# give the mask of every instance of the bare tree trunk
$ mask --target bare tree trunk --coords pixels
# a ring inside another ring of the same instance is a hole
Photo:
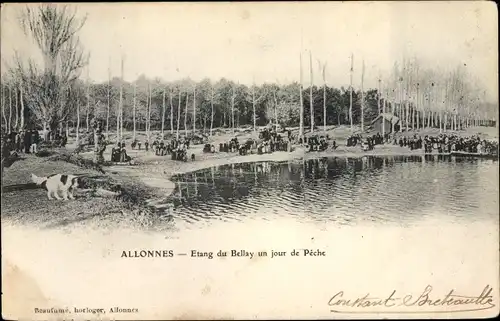
[[[86,131],[89,132],[89,106],[87,103],[86,114]]]
[[[363,89],[364,84],[364,80],[365,64],[363,59],[362,64],[362,68],[361,87],[361,131],[364,132],[364,109],[365,105],[364,94],[364,87]]]
[[[15,92],[14,90],[15,96],[15,103],[14,107],[15,111],[15,120],[14,127],[16,131],[18,131],[19,115],[19,109],[18,104],[19,106],[18,97],[17,89],[14,83]]]
[[[150,105],[149,98],[150,100],[149,91],[150,84],[148,82],[148,86],[146,89],[146,99],[145,122],[145,126],[144,130],[146,135],[146,140],[148,140],[149,136],[148,132],[149,128],[149,107]]]
[[[3,84],[1,84],[2,93],[1,98],[2,99],[1,101],[2,115],[4,119],[6,129],[7,127],[8,129],[8,123],[5,111],[5,89]]]
[[[21,107],[20,114],[21,118],[20,123],[20,128],[23,129],[24,127],[24,121],[25,123],[24,114],[25,108],[24,103],[23,90],[23,86],[21,82],[20,87],[20,103]]]
[[[407,66],[406,71],[406,86],[405,94],[406,92],[405,99],[405,112],[406,128],[407,133],[409,130],[409,100],[411,93],[410,94],[411,85],[411,81],[410,76],[411,78],[410,66],[411,62],[408,62],[406,66]]]
[[[193,135],[196,131],[196,83],[193,90]]]
[[[179,139],[179,135],[180,119],[181,101],[181,89],[179,88],[178,100],[178,104],[177,121],[177,126],[176,135],[176,139]]]
[[[151,138],[151,116],[152,98],[152,92],[151,85],[149,82],[148,87],[149,91],[148,93],[149,101],[148,99],[147,118],[147,136],[148,142]]]
[[[433,99],[434,99],[432,87],[431,86],[428,90],[428,107],[429,111],[427,127],[428,128],[430,129],[433,125],[434,118],[433,117]]]
[[[353,131],[354,130],[353,125],[352,103],[353,95],[353,90],[352,86],[353,78],[353,54],[351,54],[351,59],[350,78],[350,96],[349,111],[349,115],[351,131]]]
[[[122,59],[121,81],[121,87],[122,85],[121,92],[122,92],[121,94],[122,96],[120,108],[120,139],[123,140],[123,129],[124,123],[123,118],[124,110],[123,106],[124,104],[123,93],[124,75],[124,63]]]
[[[137,87],[135,82],[134,81],[133,90],[133,141],[137,140],[136,139],[136,87]]]
[[[379,116],[381,113],[381,92],[382,94],[381,87],[381,80],[379,75],[378,83],[377,100],[377,104]],[[382,136],[385,137],[385,115],[386,101],[386,97],[384,97],[383,108],[382,128]]]
[[[234,109],[235,95],[234,84],[232,87],[231,108],[231,120],[232,134],[234,134]]]
[[[323,78],[323,129],[326,133],[327,119],[326,98],[326,62],[323,66],[322,70]]]
[[[252,90],[252,98],[253,116],[253,131],[255,134],[256,130],[256,110],[255,93],[255,83],[253,83]]]
[[[77,94],[76,102],[77,108],[77,116],[76,133],[76,146],[78,146],[79,142],[79,138],[80,120],[80,101],[79,94]],[[45,128],[44,129],[45,131]]]
[[[121,126],[121,111],[123,107],[123,80],[124,66],[123,55],[121,58],[121,76],[120,85],[119,102],[117,114],[117,143],[121,143],[122,137],[120,136],[121,130],[120,132]]]
[[[10,134],[12,129],[11,125],[12,115],[12,90],[9,85],[8,89],[9,91],[9,110],[8,127],[8,133]]]
[[[414,109],[416,116],[416,127],[418,131],[420,128],[420,117],[418,109],[421,107],[420,104],[420,96],[419,89],[419,85],[417,82],[416,95],[416,103],[414,107]]]
[[[395,116],[396,114],[396,96],[395,94],[393,102],[392,100],[390,106],[391,110],[391,114]],[[395,122],[391,120],[391,133],[394,134],[395,130]]]
[[[174,110],[173,101],[173,88],[171,88],[169,92],[170,108],[170,131],[172,135],[174,130],[173,121],[173,108]]]
[[[164,125],[165,121],[166,105],[166,96],[165,87],[163,90],[162,115],[161,132],[161,136],[163,140],[164,137]]]
[[[443,122],[443,118],[442,111],[440,111],[439,114],[439,127],[440,133],[443,132],[444,123]]]
[[[309,51],[310,55],[310,115],[311,129],[311,133],[315,132],[314,131],[314,107],[312,91],[313,89],[313,78],[312,59],[312,53],[313,52]]]
[[[210,132],[210,136],[214,135],[213,134],[213,130],[214,112],[214,87],[212,84],[211,89],[211,115]]]
[[[300,82],[299,89],[300,109],[300,114],[299,133],[299,138],[302,138],[304,133],[304,115],[303,96],[303,81],[302,62],[302,51],[300,54]]]
[[[380,115],[381,113],[381,104],[380,100],[381,96],[381,80],[379,75],[378,84],[377,101],[378,114]]]
[[[185,110],[184,119],[184,134],[186,137],[187,133],[187,120],[188,108],[189,94],[187,91],[186,98]]]
[[[107,96],[107,106],[106,125],[106,139],[109,139],[109,126],[110,108],[110,85],[111,87],[110,81],[111,75],[110,68],[108,65],[108,77]]]
[[[414,132],[415,129],[415,123],[416,111],[416,107],[414,104],[411,109],[411,127]]]
[[[90,105],[90,85],[91,84],[87,83],[87,97],[86,114],[86,129],[87,133],[89,132],[89,128],[90,124],[89,123]]]
[[[409,129],[409,104],[407,99],[405,102],[405,107],[404,112],[405,116],[406,130],[408,133]]]
[[[277,108],[277,104],[278,104],[276,95],[276,91],[274,89],[273,93],[274,107],[274,113],[275,123],[276,127],[278,125]]]

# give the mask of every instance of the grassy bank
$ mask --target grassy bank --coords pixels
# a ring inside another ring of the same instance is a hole
[[[102,228],[115,228],[121,226],[143,228],[165,228],[169,224],[155,224],[160,221],[164,222],[172,219],[169,215],[155,210],[147,206],[146,200],[154,195],[154,189],[126,175],[116,175],[107,172],[104,174],[91,166],[84,159],[71,157],[57,150],[53,155],[46,157],[39,157],[32,155],[23,155],[23,159],[16,162],[9,168],[5,170],[2,185],[2,224],[28,224],[42,228],[72,228],[80,226],[94,226]],[[31,173],[41,176],[60,173],[81,175],[82,189],[75,193],[76,199],[72,201],[54,200],[48,200],[45,190],[33,184],[30,180]]]

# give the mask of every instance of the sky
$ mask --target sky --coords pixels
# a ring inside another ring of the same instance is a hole
[[[494,2],[436,2],[286,2],[148,3],[91,3],[72,5],[80,15],[87,14],[87,21],[80,33],[80,41],[91,54],[87,75],[95,82],[107,81],[109,69],[113,76],[120,76],[120,58],[124,55],[124,78],[129,82],[141,74],[171,80],[187,77],[197,81],[206,78],[217,79],[224,77],[245,84],[269,82],[287,83],[300,80],[300,54],[302,53],[304,86],[310,83],[309,73],[310,53],[312,57],[314,84],[323,84],[318,60],[326,64],[326,82],[332,86],[349,86],[350,54],[354,57],[353,86],[360,87],[363,60],[365,65],[364,88],[378,87],[378,77],[388,78],[395,61],[402,61],[403,56],[419,58],[423,67],[450,70],[459,64],[467,66],[467,72],[482,82],[490,101],[498,101],[498,56],[497,11]],[[1,47],[2,67],[10,60],[16,48],[24,57],[39,57],[37,48],[20,30],[16,16],[22,4],[3,4],[1,14]],[[82,74],[83,79],[87,74],[86,69]]]

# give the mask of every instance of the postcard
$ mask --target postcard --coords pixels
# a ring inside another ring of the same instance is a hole
[[[10,320],[326,319],[483,318],[499,314],[498,30],[498,16],[495,4],[487,1],[312,2],[8,3],[1,6],[1,106],[2,178],[1,210],[2,318]]]

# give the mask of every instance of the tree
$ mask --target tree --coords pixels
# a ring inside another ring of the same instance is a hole
[[[210,132],[210,136],[212,136],[213,132],[211,131],[213,131],[214,113],[214,99],[215,95],[214,90],[214,86],[215,85],[211,84],[211,94],[210,98],[211,106],[211,115]]]
[[[255,85],[255,81],[251,87],[251,100],[253,112],[252,116],[253,124],[253,128],[254,134],[256,131],[256,117],[257,119],[256,112],[256,104],[262,100],[265,96],[265,93],[261,93],[261,94],[257,99],[256,96],[256,92],[258,91],[258,87]]]
[[[327,120],[326,95],[326,69],[327,63],[321,64],[322,63],[318,60],[319,67],[321,71],[323,80],[323,130],[326,131]]]
[[[302,60],[302,51],[300,54],[300,71],[299,90],[299,97],[300,111],[300,115],[299,134],[299,138],[302,138],[304,133],[303,134],[304,121],[303,117],[304,113],[303,98],[303,87]]]
[[[133,141],[137,140],[136,139],[136,106],[137,90],[137,86],[136,82],[134,82],[133,87]]]
[[[177,126],[176,135],[176,139],[179,139],[179,129],[180,119],[181,109],[180,111],[181,105],[181,95],[182,93],[180,88],[179,86],[178,93],[178,103],[177,120]]]
[[[363,133],[364,129],[364,110],[365,106],[364,87],[364,80],[365,64],[363,59],[362,63],[362,67],[361,86],[361,130]]]
[[[19,20],[24,34],[34,40],[43,57],[43,68],[39,68],[33,59],[28,59],[27,67],[17,54],[15,58],[18,73],[27,90],[23,90],[29,107],[36,118],[43,123],[44,128],[49,127],[54,130],[67,119],[69,113],[66,92],[80,75],[82,68],[87,64],[88,58],[84,54],[77,35],[84,25],[86,18],[78,18],[75,11],[70,11],[69,5],[42,4],[33,9],[27,5],[22,12]]]
[[[313,77],[312,58],[312,53],[313,52],[309,51],[310,61],[310,117],[311,133],[314,132],[314,107],[312,89],[313,91]]]
[[[161,131],[161,136],[163,140],[164,134],[165,114],[166,112],[166,91],[165,87],[163,87],[162,102],[162,114]]]
[[[231,118],[232,116],[231,123],[232,132],[234,135],[234,108],[236,96],[235,88],[235,84],[233,83],[231,86],[231,93],[232,91],[231,98]]]
[[[349,117],[350,121],[351,131],[353,131],[353,108],[352,104],[353,98],[352,78],[353,78],[353,54],[351,54],[351,59],[350,78],[350,86],[349,93],[350,97],[349,110]]]
[[[110,108],[110,98],[111,84],[110,86],[111,79],[110,62],[108,65],[108,75],[107,94],[107,105],[106,124],[106,138],[109,139],[109,126]],[[112,58],[108,59],[111,60],[111,59]]]
[[[117,143],[120,143],[122,140],[122,122],[123,102],[123,86],[124,66],[124,60],[122,55],[121,62],[121,71],[120,86],[119,103],[117,107],[117,129],[116,127],[117,133]]]
[[[1,88],[1,102],[2,114],[5,124],[5,128],[8,128],[8,123],[5,112],[5,90],[3,82],[2,81]]]
[[[193,131],[193,135],[196,131],[196,84],[195,82],[193,89],[193,119],[192,123]]]

